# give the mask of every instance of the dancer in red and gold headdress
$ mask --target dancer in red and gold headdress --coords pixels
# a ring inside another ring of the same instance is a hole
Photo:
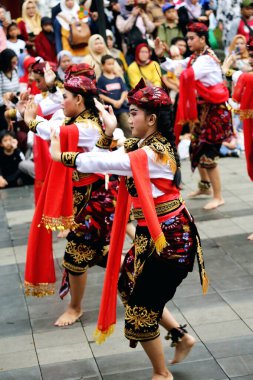
[[[152,379],[162,378],[169,380],[174,379],[166,366],[159,329],[159,323],[168,330],[167,339],[171,338],[176,350],[173,363],[181,361],[189,352],[195,341],[187,332],[184,326],[180,326],[164,306],[173,297],[177,288],[193,267],[195,255],[197,254],[201,281],[204,293],[207,291],[208,281],[205,270],[199,236],[194,222],[181,197],[179,187],[181,181],[179,160],[176,149],[172,126],[172,114],[170,98],[163,89],[155,87],[147,87],[143,79],[129,94],[130,112],[129,121],[132,131],[133,138],[127,139],[124,146],[116,152],[107,153],[103,152],[82,154],[67,152],[60,148],[59,141],[56,136],[52,136],[52,156],[54,160],[62,162],[65,166],[77,168],[79,172],[113,173],[121,176],[120,186],[110,243],[110,248],[95,340],[100,343],[113,331],[113,326],[116,322],[116,310],[117,284],[125,307],[125,335],[130,341],[130,346],[135,348],[139,341],[152,362],[154,372]],[[137,224],[136,234],[133,247],[126,255],[118,283],[121,254],[130,204],[134,207],[133,211]]]
[[[198,190],[190,194],[191,198],[200,195],[211,195],[213,189],[213,199],[204,206],[204,209],[208,210],[216,208],[224,204],[221,189],[221,184],[219,170],[217,164],[219,156],[219,152],[222,141],[232,135],[232,123],[231,114],[226,105],[229,95],[228,91],[223,82],[220,63],[214,52],[208,47],[208,29],[206,25],[198,22],[188,25],[187,39],[189,48],[193,54],[184,60],[172,60],[168,58],[162,58],[165,50],[165,48],[160,40],[156,38],[155,45],[155,49],[156,53],[161,60],[161,68],[172,71],[180,64],[184,69],[180,76],[180,85],[178,105],[175,126],[175,132],[178,139],[183,124],[188,122],[190,126],[191,136],[191,144],[190,151],[191,165],[193,172],[197,167],[201,177]]]
[[[233,98],[236,102],[240,103],[240,117],[243,122],[244,140],[245,152],[247,167],[247,172],[252,182],[253,180],[253,37],[248,41],[247,48],[249,55],[249,61],[252,67],[252,72],[248,73],[243,73],[241,72],[233,93]],[[253,240],[253,233],[248,238],[249,240]]]

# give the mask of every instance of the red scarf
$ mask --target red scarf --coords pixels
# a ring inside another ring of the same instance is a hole
[[[126,225],[129,215],[131,202],[131,198],[125,186],[125,178],[121,177],[114,220],[113,225],[110,243],[109,253],[102,296],[97,326],[94,337],[97,343],[101,343],[113,332],[116,321],[117,286],[122,252],[125,236]],[[143,148],[138,150],[128,153],[132,172],[138,196],[145,218],[151,236],[155,243],[156,249],[159,254],[166,245],[166,241],[157,217],[153,198],[148,166],[148,159],[147,154]]]
[[[222,103],[228,100],[229,96],[229,92],[224,83],[219,83],[215,85],[207,87],[203,85],[201,81],[196,81],[193,68],[189,67],[182,72],[180,76],[180,81],[179,98],[175,126],[175,132],[177,143],[178,143],[180,134],[182,129],[182,125],[187,122],[191,123],[195,123],[198,119],[197,100],[197,96],[203,98],[207,103],[218,104]]]
[[[51,161],[35,211],[29,234],[25,272],[25,290],[27,295],[42,296],[48,295],[54,293],[55,274],[53,257],[52,252],[52,234],[47,230],[65,229],[69,228],[74,224],[73,211],[72,178],[72,170],[57,162]],[[61,151],[77,151],[78,137],[78,129],[75,124],[60,128]]]
[[[243,73],[239,78],[234,90],[233,98],[236,102],[240,103],[240,117],[243,121],[244,139],[245,149],[245,153],[247,165],[247,169],[249,177],[253,182],[253,73]]]

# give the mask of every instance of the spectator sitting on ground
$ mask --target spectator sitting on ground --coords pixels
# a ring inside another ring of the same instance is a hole
[[[122,130],[124,134],[127,138],[131,136],[131,131],[130,127],[128,123],[128,113],[129,109],[126,101],[127,97],[127,90],[126,86],[121,77],[117,77],[114,72],[115,59],[110,55],[104,55],[101,59],[102,69],[103,73],[98,80],[98,88],[107,92],[106,94],[100,94],[101,99],[107,104],[112,106],[116,117],[118,121],[118,127]]]
[[[161,76],[161,70],[159,64],[155,61],[151,60],[151,51],[147,43],[142,43],[137,46],[135,52],[135,61],[129,66],[127,71],[128,75],[129,81],[131,88],[134,88],[142,77],[144,79],[147,85],[162,87]]]
[[[7,42],[6,44],[7,48],[13,50],[16,54],[18,58],[22,53],[26,52],[25,42],[17,37],[21,34],[20,33],[19,28],[15,22],[12,22],[7,28]]]
[[[57,61],[56,56],[55,35],[53,25],[51,18],[47,17],[43,17],[41,20],[41,26],[42,30],[39,34],[35,39],[35,47],[38,55],[46,61],[54,62],[56,63]]]
[[[241,153],[241,152],[237,139],[236,134],[228,139],[222,142],[222,144],[220,150],[220,157],[240,157]]]
[[[178,19],[177,10],[175,9],[175,5],[168,3],[166,3],[163,7],[162,9],[164,13],[166,21],[158,28],[158,36],[160,39],[164,44],[166,49],[166,54],[164,55],[168,56],[169,52],[169,49],[171,45],[171,40],[176,37],[183,37],[183,34],[181,29],[178,24]]]
[[[26,158],[24,156],[17,147],[17,140],[13,136],[11,132],[7,131],[2,131],[0,135],[0,188],[19,186],[29,182],[29,177],[25,175],[20,171],[19,166],[20,162]],[[31,179],[30,183],[32,183]]]

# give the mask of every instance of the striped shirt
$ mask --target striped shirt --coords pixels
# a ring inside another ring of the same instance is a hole
[[[17,70],[13,70],[12,72],[12,76],[13,77],[9,78],[2,72],[0,72],[0,105],[1,107],[4,103],[3,99],[3,95],[8,92],[12,92],[15,93],[20,91],[19,79],[18,75]]]

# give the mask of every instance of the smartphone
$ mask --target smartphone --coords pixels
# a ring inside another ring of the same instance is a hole
[[[241,54],[240,47],[236,47],[235,50],[235,54],[240,55]]]

